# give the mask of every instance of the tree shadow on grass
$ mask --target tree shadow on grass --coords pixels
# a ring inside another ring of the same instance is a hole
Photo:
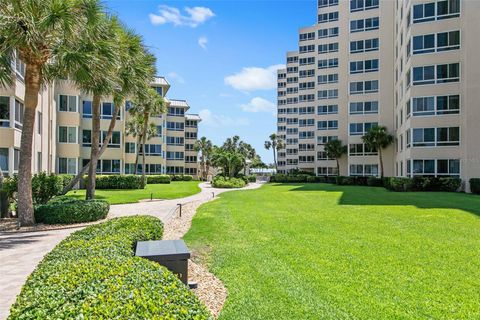
[[[284,184],[271,184],[274,186],[289,186],[294,187],[289,191],[318,192],[331,192],[342,193],[337,204],[342,205],[401,206],[413,206],[425,209],[460,209],[471,213],[480,216],[480,196],[471,194],[444,192],[393,192],[381,187],[355,186],[341,186],[330,184],[315,183],[309,184],[297,184],[288,183]]]

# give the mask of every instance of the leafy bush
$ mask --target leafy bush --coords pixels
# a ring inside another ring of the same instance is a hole
[[[142,180],[142,176],[138,175],[96,175],[96,189],[144,189],[144,185]],[[87,179],[88,177],[84,178]]]
[[[245,187],[246,183],[243,179],[239,178],[231,178],[220,176],[215,176],[212,182],[212,186],[216,188],[240,188]]]
[[[55,196],[60,194],[63,189],[63,179],[61,176],[53,174],[47,174],[43,171],[42,173],[36,174],[32,177],[32,196],[34,204],[44,204],[46,203]],[[10,199],[13,199],[18,187],[18,176],[13,176],[5,179],[2,189],[5,191]]]
[[[473,178],[469,180],[470,184],[470,188],[472,193],[476,194],[480,194],[480,178]]]
[[[61,175],[57,175],[62,179],[62,189],[69,185],[74,178],[76,176],[72,175],[64,174],[59,174]]]
[[[249,175],[248,177],[247,175],[248,182],[251,183],[255,183],[257,178],[255,175]]]
[[[29,277],[15,303],[11,308],[10,319],[166,319],[211,319],[211,315],[190,290],[173,274],[159,264],[133,255],[133,249],[137,241],[157,240],[162,238],[163,228],[161,221],[153,217],[138,216],[115,219],[77,231],[57,245],[43,260]]]
[[[168,175],[148,175],[147,178],[147,184],[170,184],[171,182],[171,177]]]
[[[462,184],[462,180],[458,178],[439,178],[440,186],[440,190],[438,191],[457,192],[461,188]]]
[[[69,199],[64,197],[60,197],[52,201],[47,204],[35,206],[35,218],[37,222],[49,224],[70,224],[95,221],[106,218],[110,207],[107,201],[99,200],[87,200]]]
[[[392,191],[401,192],[412,191],[413,187],[413,183],[412,179],[408,178],[389,177],[391,178],[385,178],[385,188]]]
[[[189,175],[183,175],[182,177],[182,181],[191,181],[193,180],[193,176]]]
[[[355,179],[352,177],[341,176],[337,176],[336,179],[336,184],[339,185],[354,185],[355,183]]]
[[[373,177],[368,177],[367,181],[367,185],[369,186],[376,187],[382,187],[384,186],[384,182],[381,178]]]

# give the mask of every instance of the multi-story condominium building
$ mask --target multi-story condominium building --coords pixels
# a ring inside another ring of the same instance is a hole
[[[45,87],[39,97],[34,142],[33,172],[42,172],[65,174],[76,174],[90,159],[91,135],[92,97],[79,91],[70,80],[58,80],[53,84]],[[186,114],[190,107],[186,101],[169,99],[165,97],[171,85],[162,77],[157,77],[151,85],[165,99],[168,112],[152,117],[151,121],[156,125],[157,135],[149,139],[145,147],[146,174],[182,174],[197,175],[197,154],[193,148],[198,132],[198,124],[201,120],[198,115]],[[17,173],[20,153],[20,143],[22,126],[24,87],[23,79],[24,68],[21,62],[17,60],[15,84],[8,88],[0,88],[0,166],[5,174],[12,175]],[[142,148],[138,145],[135,137],[126,134],[126,125],[130,116],[128,110],[132,103],[128,101],[122,107],[117,119],[112,138],[106,150],[99,161],[97,172],[101,174],[130,174],[135,172],[135,164],[137,149],[143,154]],[[115,108],[111,98],[101,101],[101,143],[106,134]],[[141,164],[138,173],[142,170]]]
[[[361,136],[375,125],[386,126],[396,139],[394,144],[383,152],[385,176],[455,176],[467,180],[473,177],[480,177],[480,145],[475,139],[480,136],[477,124],[480,119],[480,108],[475,104],[480,96],[480,66],[473,62],[480,49],[474,37],[480,28],[474,17],[480,12],[480,1],[454,0],[401,0],[391,1],[369,0],[318,0],[318,21],[314,26],[300,29],[298,51],[287,53],[286,69],[278,70],[278,134],[285,142],[286,148],[279,151],[279,172],[287,172],[293,169],[314,172],[318,175],[337,175],[336,162],[328,159],[322,147],[330,139],[341,139],[348,147],[348,154],[340,159],[340,174],[354,176],[375,176],[379,174],[378,153],[364,146]]]

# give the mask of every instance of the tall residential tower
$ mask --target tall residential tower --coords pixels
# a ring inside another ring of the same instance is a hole
[[[323,146],[330,139],[339,139],[348,146],[348,154],[340,159],[340,174],[354,176],[379,176],[378,152],[363,145],[361,136],[375,125],[386,126],[395,137],[395,143],[383,152],[385,176],[455,176],[467,180],[473,177],[480,177],[480,144],[474,140],[480,133],[476,123],[480,118],[480,108],[476,105],[480,94],[480,66],[473,60],[480,52],[480,46],[473,37],[480,32],[480,26],[475,20],[475,15],[480,13],[480,1],[452,0],[407,0],[403,1],[355,0],[318,0],[318,21],[314,26],[300,29],[298,51],[287,53],[286,69],[278,71],[278,134],[286,143],[286,149],[279,152],[279,172],[287,172],[293,169],[313,172],[319,175],[336,175],[336,162],[326,157]]]

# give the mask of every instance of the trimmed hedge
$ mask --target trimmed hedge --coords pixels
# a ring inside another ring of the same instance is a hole
[[[258,178],[254,175],[251,175],[247,176],[247,179],[249,183],[255,183],[257,179]]]
[[[147,178],[147,184],[170,184],[171,182],[171,177],[168,175],[148,175]]]
[[[388,190],[399,192],[419,191],[440,192],[438,191],[447,192],[457,192],[460,188],[462,184],[461,179],[455,178],[443,177],[445,178],[431,177],[425,177],[403,178],[384,178],[384,185]]]
[[[367,184],[368,186],[377,187],[382,187],[384,186],[384,182],[381,178],[373,177],[368,177],[367,180]]]
[[[36,206],[34,213],[36,222],[50,224],[70,224],[95,221],[106,218],[109,211],[110,205],[105,200],[81,200],[62,197],[57,198],[47,204]]]
[[[480,178],[473,178],[469,180],[470,184],[470,188],[472,193],[476,194],[480,194]]]
[[[142,175],[96,175],[96,189],[144,189],[145,186],[142,180]],[[85,177],[86,180],[89,177]]]
[[[133,249],[137,241],[156,240],[162,238],[163,228],[161,221],[154,217],[138,216],[115,219],[77,231],[61,242],[46,256],[27,280],[10,311],[10,319],[199,319],[212,319],[212,317],[194,294],[173,274],[157,263],[133,255]]]
[[[171,181],[191,181],[193,180],[193,176],[189,175],[170,175],[171,179]]]
[[[247,184],[244,179],[240,178],[228,178],[221,176],[215,176],[212,182],[212,186],[216,188],[243,188]]]

